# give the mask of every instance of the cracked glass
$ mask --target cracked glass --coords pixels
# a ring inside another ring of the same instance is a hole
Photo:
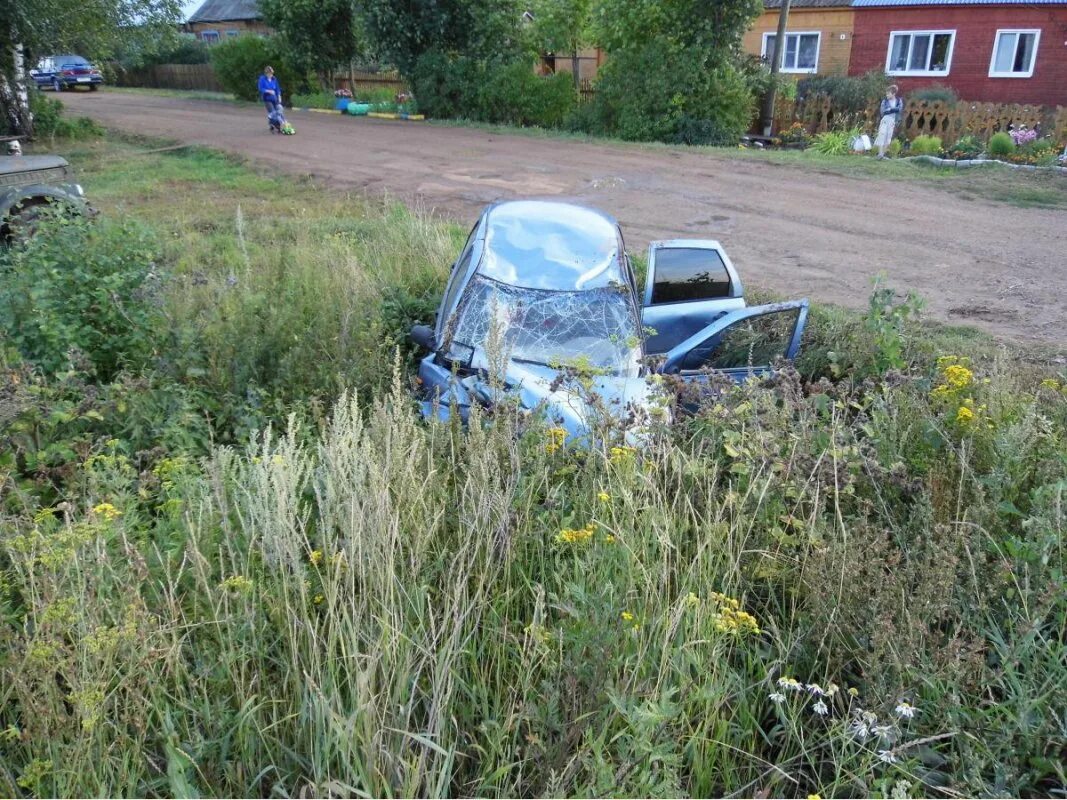
[[[476,276],[447,332],[449,357],[462,361],[483,357],[495,329],[505,351],[511,359],[550,366],[570,363],[581,357],[592,367],[613,375],[636,377],[640,368],[641,346],[639,322],[628,288],[618,285],[580,291],[553,291],[516,287]]]

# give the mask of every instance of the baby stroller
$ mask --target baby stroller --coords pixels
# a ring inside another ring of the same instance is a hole
[[[288,135],[293,135],[295,131],[285,118],[280,105],[275,105],[274,109],[268,113],[268,120],[270,132]]]

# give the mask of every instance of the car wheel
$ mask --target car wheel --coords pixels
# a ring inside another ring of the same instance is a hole
[[[54,92],[61,92],[63,89],[62,83],[57,79],[53,78],[52,85]]]
[[[28,203],[18,207],[9,214],[0,227],[0,236],[4,242],[9,244],[29,239],[35,235],[40,225],[47,203],[39,201]]]

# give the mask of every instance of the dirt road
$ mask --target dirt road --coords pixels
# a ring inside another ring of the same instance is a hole
[[[630,248],[643,247],[650,239],[684,237],[716,238],[723,242],[747,283],[782,294],[857,307],[865,305],[872,276],[884,271],[895,288],[916,290],[926,299],[928,313],[950,322],[976,325],[1005,338],[1067,342],[1067,226],[1063,210],[1027,209],[961,198],[929,182],[858,179],[687,149],[652,149],[496,134],[477,130],[299,112],[289,114],[299,131],[296,137],[269,136],[263,110],[254,107],[105,91],[67,94],[63,99],[73,114],[87,115],[112,128],[222,149],[294,174],[314,176],[339,187],[393,196],[469,224],[482,206],[495,199],[535,196],[575,200],[606,210],[618,218]]]

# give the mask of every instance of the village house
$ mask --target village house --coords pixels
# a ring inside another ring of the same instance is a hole
[[[195,34],[197,38],[209,44],[246,34],[268,35],[272,32],[262,19],[256,0],[207,0],[189,17],[184,27],[186,31]]]
[[[790,5],[786,34],[785,57],[781,72],[801,77],[814,74],[827,75],[848,75],[853,36],[853,11],[849,0],[793,0]],[[781,6],[781,0],[764,0],[764,10],[743,38],[743,48],[746,53],[767,60],[771,57]]]
[[[964,101],[1045,105],[1067,105],[1067,0],[871,0],[853,0],[854,32],[849,75],[861,75],[871,70],[883,70],[906,93],[933,84],[949,86]]]

